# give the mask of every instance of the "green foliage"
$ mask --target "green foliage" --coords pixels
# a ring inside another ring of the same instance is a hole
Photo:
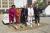
[[[44,0],[37,0],[38,7],[40,8],[44,8],[45,7],[45,3]]]

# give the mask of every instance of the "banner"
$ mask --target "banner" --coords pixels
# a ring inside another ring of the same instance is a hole
[[[14,5],[15,3],[16,8],[21,8],[22,6],[22,9],[25,5],[26,7],[27,1],[28,0],[14,0]]]

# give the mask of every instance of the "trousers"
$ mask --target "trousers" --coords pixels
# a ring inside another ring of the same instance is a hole
[[[32,23],[33,17],[32,16],[28,16],[28,25],[31,25]]]

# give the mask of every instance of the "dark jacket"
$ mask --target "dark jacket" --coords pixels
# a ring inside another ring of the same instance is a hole
[[[40,13],[39,8],[34,7],[34,14],[39,14]]]
[[[23,16],[24,11],[24,7],[23,9],[22,7],[21,16]]]
[[[27,20],[28,10],[24,8],[22,8],[21,15],[21,23],[25,23]],[[25,16],[26,16],[26,17],[25,18]]]
[[[26,7],[24,10],[24,15],[27,16],[28,16],[28,9]]]
[[[27,16],[28,14],[28,9],[24,8],[22,8],[21,15],[23,16]]]

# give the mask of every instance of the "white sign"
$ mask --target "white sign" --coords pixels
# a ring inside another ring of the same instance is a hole
[[[8,23],[9,23],[9,14],[3,14],[3,19],[2,19],[5,24]]]
[[[18,9],[19,8],[26,6],[27,2],[27,0],[14,0],[14,3]]]
[[[2,19],[5,24],[8,23],[9,23],[9,14],[3,14],[3,19]],[[14,22],[16,22],[15,18],[14,17]]]

